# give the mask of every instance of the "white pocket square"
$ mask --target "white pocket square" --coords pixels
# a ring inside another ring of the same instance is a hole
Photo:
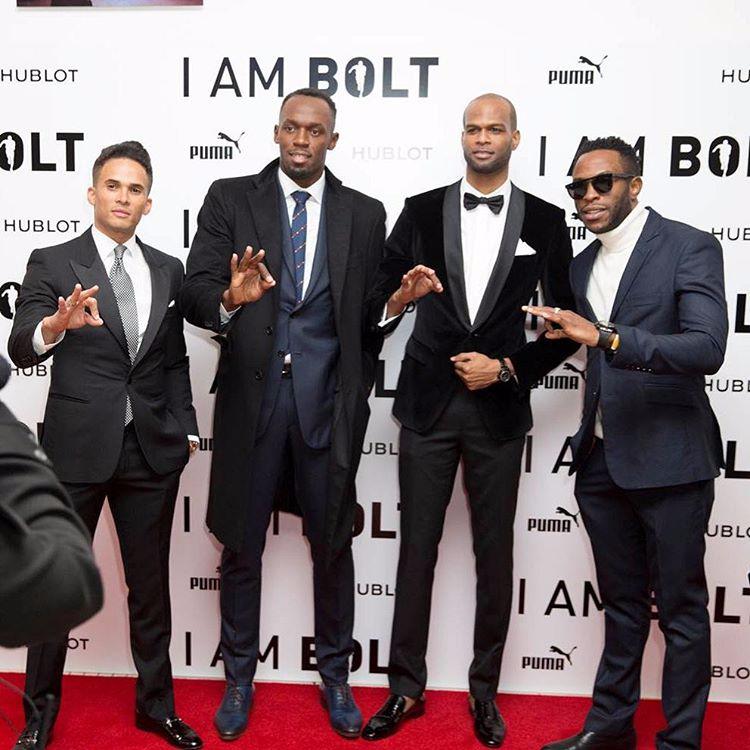
[[[536,250],[526,243],[520,240],[519,239],[515,252],[515,256],[519,256],[532,255],[536,254]]]
[[[174,298],[168,305],[168,308],[170,308],[174,306],[176,301]]]

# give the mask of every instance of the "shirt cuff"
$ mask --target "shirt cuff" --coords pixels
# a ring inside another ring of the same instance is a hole
[[[42,321],[40,321],[35,330],[32,339],[33,349],[37,355],[43,355],[60,343],[66,334],[64,330],[52,343],[48,344],[45,343],[42,332]]]
[[[220,321],[223,326],[228,323],[234,315],[240,308],[236,308],[232,311],[228,313],[224,306],[222,301],[220,304]]]
[[[201,443],[200,442],[200,438],[196,435],[188,435],[187,437],[189,442]]]
[[[406,308],[400,313],[396,315],[389,318],[387,316],[387,303],[384,307],[381,319],[379,323],[378,322],[378,327],[382,328],[387,326],[387,325],[403,316]]]

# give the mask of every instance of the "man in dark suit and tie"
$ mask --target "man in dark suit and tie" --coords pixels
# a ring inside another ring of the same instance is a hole
[[[593,704],[580,734],[545,746],[547,750],[635,750],[633,719],[639,698],[641,662],[650,627],[651,594],[653,590],[666,646],[661,699],[668,726],[655,737],[658,750],[698,750],[701,746],[701,731],[710,685],[710,625],[704,563],[706,529],[714,497],[714,480],[723,464],[722,438],[705,390],[704,375],[716,373],[723,362],[728,329],[721,246],[714,236],[666,218],[637,202],[642,186],[639,161],[633,148],[617,137],[585,141],[575,158],[572,183],[567,186],[582,221],[598,238],[573,260],[570,277],[579,313],[537,306],[529,310],[545,318],[550,340],[569,339],[589,347],[582,423],[572,442],[575,492],[591,542],[605,614],[605,643],[593,692]]]
[[[344,186],[325,167],[326,154],[336,146],[335,105],[328,95],[312,88],[295,91],[284,99],[274,134],[281,156],[257,175],[216,181],[209,190],[198,218],[198,228],[188,259],[186,280],[181,297],[187,320],[217,333],[222,348],[218,367],[208,525],[224,546],[221,563],[221,648],[227,683],[224,697],[214,719],[221,738],[234,739],[246,729],[258,653],[262,553],[275,495],[296,498],[303,515],[314,566],[315,656],[323,682],[322,694],[334,730],[345,736],[358,736],[362,720],[348,684],[349,660],[353,650],[354,577],[351,540],[355,508],[355,478],[369,414],[368,395],[373,384],[382,335],[370,325],[364,302],[382,257],[385,211],[379,202]]]
[[[19,296],[8,348],[15,365],[25,368],[55,356],[43,427],[42,445],[92,537],[106,496],[115,522],[127,584],[132,654],[138,674],[136,686],[136,725],[182,748],[201,748],[201,739],[175,715],[169,648],[171,623],[168,569],[172,519],[181,472],[197,443],[197,423],[192,401],[182,319],[176,300],[184,277],[181,261],[141,242],[134,234],[141,217],[150,211],[152,175],[150,157],[140,143],[129,141],[105,148],[95,162],[88,199],[94,210],[94,225],[82,235],[64,244],[32,252]],[[46,711],[54,718],[58,710],[68,637],[28,649],[26,691],[40,710],[51,699],[54,705]],[[28,724],[16,748],[45,748],[48,739],[27,711]]]
[[[489,93],[470,102],[465,111],[462,141],[467,173],[460,182],[409,198],[386,244],[386,253],[373,294],[373,311],[384,314],[383,327],[388,330],[407,304],[419,299],[414,330],[406,345],[393,411],[401,426],[399,465],[401,508],[401,541],[389,667],[390,696],[362,733],[366,739],[378,739],[394,732],[402,718],[422,715],[427,674],[425,659],[433,578],[444,518],[461,458],[471,512],[477,582],[473,661],[469,670],[470,702],[477,738],[493,748],[503,743],[506,728],[495,704],[502,656],[511,610],[513,529],[524,437],[532,425],[529,388],[577,348],[569,342],[554,342],[542,338],[527,344],[520,305],[528,301],[540,281],[546,301],[562,305],[573,304],[567,278],[572,249],[562,210],[514,186],[509,179],[509,160],[520,139],[514,106],[504,97]]]

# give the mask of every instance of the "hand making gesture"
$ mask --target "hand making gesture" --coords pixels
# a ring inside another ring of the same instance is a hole
[[[244,304],[258,301],[265,293],[275,285],[275,281],[262,261],[266,252],[261,248],[254,256],[252,247],[248,245],[241,259],[239,259],[236,253],[232,255],[230,263],[231,277],[230,286],[223,292],[222,301],[225,309],[229,312]]]
[[[57,311],[52,315],[42,319],[42,335],[45,343],[49,344],[55,341],[64,331],[82,328],[84,326],[89,325],[97,327],[102,325],[103,321],[99,315],[97,302],[94,296],[100,288],[96,285],[83,291],[81,284],[76,284],[71,295],[66,298],[58,297],[58,304]]]
[[[415,301],[434,291],[440,294],[443,290],[443,286],[433,269],[423,265],[417,265],[403,275],[400,288],[389,298],[387,306],[387,317],[393,317],[400,314],[410,302]]]

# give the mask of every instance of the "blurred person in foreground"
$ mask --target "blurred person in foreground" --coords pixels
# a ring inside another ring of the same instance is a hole
[[[199,736],[175,714],[169,646],[171,635],[169,560],[172,521],[181,472],[198,444],[196,413],[193,408],[182,316],[176,301],[185,274],[180,260],[143,243],[134,233],[142,217],[151,211],[153,174],[149,154],[139,142],[129,141],[106,147],[95,161],[87,195],[95,222],[86,232],[61,245],[33,250],[17,303],[8,349],[18,367],[30,367],[53,356],[54,360],[44,419],[42,445],[93,538],[106,497],[115,524],[127,586],[131,649],[137,673],[135,723],[139,729],[157,734],[175,747],[191,749],[203,746]],[[67,638],[32,646],[28,653],[26,691],[35,703],[55,695],[54,721],[61,697]],[[45,736],[31,741],[25,732],[16,744],[18,748],[40,750],[47,744]]]

